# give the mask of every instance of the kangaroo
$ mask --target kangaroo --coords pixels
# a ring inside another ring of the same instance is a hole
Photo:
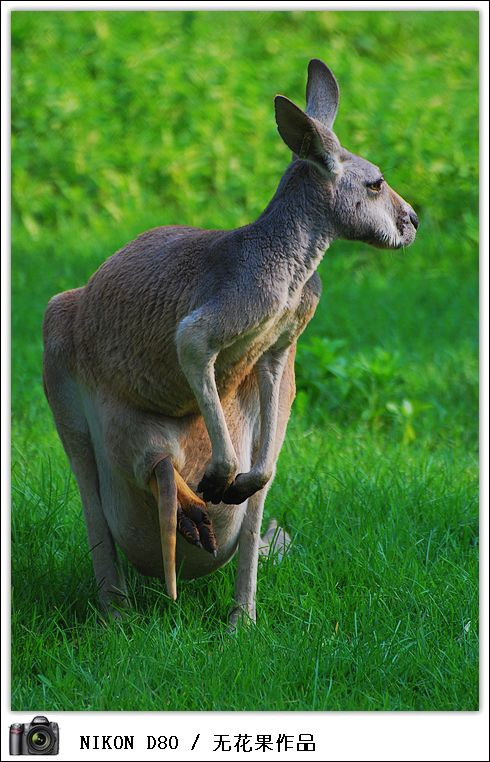
[[[363,241],[381,248],[399,248],[413,243],[419,222],[413,209],[389,186],[376,166],[343,148],[332,129],[339,102],[339,89],[333,73],[320,59],[309,61],[305,112],[281,94],[274,99],[278,132],[293,156],[270,203],[256,221],[235,230],[207,230],[183,226],[158,227],[145,232],[106,260],[85,286],[58,294],[49,301],[43,325],[44,345],[43,377],[46,395],[80,491],[96,579],[103,608],[117,614],[127,594],[115,544],[142,574],[164,577],[169,598],[176,599],[176,568],[183,579],[206,575],[227,562],[239,548],[232,625],[243,617],[255,620],[255,596],[263,504],[275,470],[295,392],[294,361],[296,342],[314,313],[322,291],[316,270],[327,248],[338,238]],[[265,541],[275,542],[270,531]]]

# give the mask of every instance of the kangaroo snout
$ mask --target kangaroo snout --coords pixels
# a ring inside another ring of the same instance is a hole
[[[411,222],[414,227],[416,231],[419,225],[419,221],[418,217],[412,208],[411,210],[410,208],[409,215],[410,220]]]
[[[403,201],[401,207],[397,220],[397,227],[400,238],[397,248],[407,247],[414,242],[419,224],[419,220],[417,215],[413,209],[408,203]]]
[[[391,201],[394,212],[395,224],[398,235],[393,242],[393,248],[400,248],[409,246],[414,242],[419,224],[419,219],[413,207],[390,187],[391,197]]]

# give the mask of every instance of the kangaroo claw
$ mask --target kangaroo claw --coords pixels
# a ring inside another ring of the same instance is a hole
[[[184,537],[188,541],[197,546],[201,545],[203,549],[216,556],[217,552],[217,543],[213,527],[206,508],[194,503],[183,506],[178,513],[178,522],[177,529]]]

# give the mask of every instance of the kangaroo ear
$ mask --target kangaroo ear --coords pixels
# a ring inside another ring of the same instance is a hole
[[[334,172],[337,164],[340,147],[337,139],[333,133],[326,129],[316,119],[309,116],[285,96],[277,95],[275,99],[275,105],[276,121],[279,133],[286,144],[298,158],[308,160],[318,165],[329,172]]]
[[[337,113],[339,101],[339,89],[338,84],[333,74],[323,61],[316,59],[312,59],[309,64],[308,69],[308,76],[306,92],[306,113],[319,121],[330,129],[334,122]]]

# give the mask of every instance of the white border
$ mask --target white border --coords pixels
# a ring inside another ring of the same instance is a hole
[[[2,759],[8,759],[8,724],[31,718],[9,710],[10,702],[10,572],[9,486],[10,482],[10,396],[9,392],[10,324],[10,270],[9,265],[10,243],[10,179],[9,174],[10,14],[11,10],[262,10],[478,10],[480,14],[480,79],[481,255],[480,329],[481,347],[481,527],[482,551],[481,574],[481,710],[474,713],[250,713],[60,712],[50,718],[61,722],[62,752],[57,759],[158,759],[162,757],[171,759],[268,758],[280,756],[284,759],[389,760],[488,760],[488,696],[488,469],[488,339],[489,294],[488,286],[488,4],[484,2],[107,2],[3,2],[1,9],[2,31],[2,201],[1,215],[2,243],[1,276],[2,363],[1,370],[2,394],[2,539],[2,679],[1,700],[3,721],[1,728]],[[258,754],[212,753],[214,733],[250,733],[287,733],[297,735],[301,732],[314,734],[318,745],[315,753],[290,752]],[[111,751],[80,752],[79,733],[122,735],[128,734],[128,724],[135,737],[135,752]],[[178,751],[144,751],[146,734],[178,735],[181,742]],[[193,753],[189,749],[197,732],[202,735]]]

